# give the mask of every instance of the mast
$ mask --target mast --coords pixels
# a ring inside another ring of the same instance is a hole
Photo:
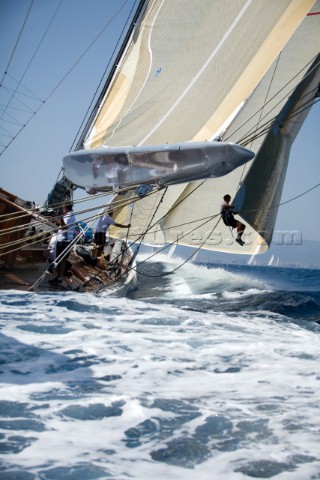
[[[144,8],[148,2],[148,0],[140,0],[139,4],[133,17],[130,25],[128,29],[123,42],[120,48],[110,71],[98,98],[82,130],[74,142],[75,148],[74,146],[73,150],[79,150],[83,148],[83,143],[85,138],[91,127],[96,116],[102,101],[108,89],[110,83],[114,75],[118,65],[129,41],[138,19]]]

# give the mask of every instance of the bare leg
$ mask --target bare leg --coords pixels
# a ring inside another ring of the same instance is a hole
[[[245,245],[241,238],[242,235],[245,229],[245,225],[238,221],[237,222],[237,235],[236,242],[241,246]]]
[[[245,229],[245,225],[238,221],[237,222],[237,230],[238,238],[242,238],[241,237]]]
[[[83,282],[89,281],[88,280],[88,278],[83,275],[80,271],[73,266],[70,269],[71,272],[78,278]]]

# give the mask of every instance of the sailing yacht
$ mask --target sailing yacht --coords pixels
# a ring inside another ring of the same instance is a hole
[[[76,187],[93,196],[108,192],[112,197],[107,206],[117,224],[130,224],[131,228],[125,238],[123,230],[112,225],[109,231],[115,245],[118,239],[126,253],[118,278],[130,283],[129,277],[136,269],[134,258],[143,244],[171,249],[175,244],[192,247],[191,258],[201,249],[253,256],[267,251],[271,242],[292,144],[311,107],[319,99],[320,67],[320,2],[311,0],[285,0],[273,3],[271,9],[269,0],[226,1],[210,0],[147,0],[139,2],[132,23],[96,104],[90,113],[72,151],[63,158],[63,182],[69,183],[68,196]],[[245,224],[244,245],[237,244],[232,230],[221,222],[220,207],[225,193],[230,194],[239,220]],[[12,246],[5,234],[4,222],[1,228],[5,242],[2,247],[4,264]],[[34,212],[23,205],[27,218],[34,219]],[[0,198],[3,215],[8,215],[4,200]],[[22,242],[20,253],[27,248]],[[101,284],[92,290],[101,291]],[[103,287],[109,287],[102,278]],[[26,225],[19,230],[25,233]]]

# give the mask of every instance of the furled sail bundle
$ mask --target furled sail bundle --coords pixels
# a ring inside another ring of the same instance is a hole
[[[320,49],[320,15],[307,15],[320,10],[320,2],[311,0],[284,0],[270,4],[269,0],[153,0],[140,2],[139,14],[132,34],[124,49],[96,113],[80,142],[79,147],[90,152],[99,147],[125,149],[128,145],[137,147],[196,142],[211,142],[218,139],[240,145],[256,153],[256,157],[223,176],[167,186],[160,190],[155,190],[141,199],[132,189],[115,197],[113,204],[117,214],[117,223],[132,223],[129,239],[156,245],[173,242],[189,246],[235,253],[255,254],[265,251],[271,240],[286,169],[290,146],[319,88],[319,59],[315,59]],[[234,197],[242,219],[246,223],[245,246],[241,247],[234,242],[230,230],[220,220],[219,211],[223,196],[227,193]],[[277,129],[276,139],[269,133],[272,126]],[[72,155],[65,163],[67,177]],[[112,235],[121,236],[122,232],[113,227]],[[298,86],[304,77],[303,87]],[[290,106],[285,106],[290,96]],[[279,132],[287,138],[277,136]]]

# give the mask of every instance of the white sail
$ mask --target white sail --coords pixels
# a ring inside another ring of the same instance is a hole
[[[284,0],[270,4],[270,0],[196,0],[149,0],[142,10],[131,39],[120,61],[95,119],[84,143],[85,148],[95,148],[104,145],[115,147],[130,145],[152,145],[183,142],[210,141],[223,132],[223,139],[239,144],[250,131],[252,139],[247,148],[257,152],[266,134],[254,138],[255,128],[278,114],[290,93],[303,77],[320,48],[319,16],[306,16],[314,4],[313,0]],[[129,221],[133,225],[128,238],[156,245],[169,242],[215,250],[253,255],[267,249],[269,239],[258,233],[260,226],[254,224],[255,230],[247,224],[244,248],[236,244],[230,230],[219,221],[220,204],[225,193],[235,196],[249,167],[242,167],[219,179],[211,179],[170,187],[117,210],[117,222]],[[128,202],[134,197],[133,193],[127,193],[116,199],[117,205]],[[254,197],[250,194],[251,210],[257,209]],[[265,223],[272,231],[275,218],[269,222],[267,218]],[[317,1],[314,8],[320,8]]]

